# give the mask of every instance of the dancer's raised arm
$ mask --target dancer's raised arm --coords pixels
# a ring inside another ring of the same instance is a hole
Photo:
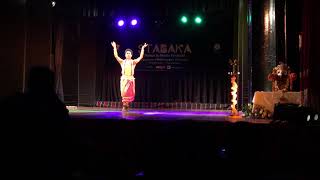
[[[144,43],[144,44],[141,49],[140,56],[136,59],[134,61],[136,64],[142,60],[144,55],[144,48],[148,46],[148,44]]]
[[[111,44],[113,48],[114,57],[115,57],[117,61],[121,64],[123,61],[123,59],[122,59],[118,56],[117,47],[116,43],[113,41],[112,40]]]

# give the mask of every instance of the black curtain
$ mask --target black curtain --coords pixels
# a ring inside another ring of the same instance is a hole
[[[227,72],[230,71],[228,60],[233,57],[233,24],[234,20],[233,15],[234,9],[237,3],[226,5],[213,9],[204,16],[204,24],[200,26],[193,25],[191,21],[189,25],[183,26],[177,22],[177,12],[170,17],[151,17],[143,19],[143,25],[136,29],[124,28],[122,30],[118,28],[113,24],[107,23],[105,19],[98,20],[97,37],[97,47],[96,100],[107,101],[121,101],[120,90],[120,84],[121,68],[114,58],[112,52],[111,41],[116,41],[120,46],[118,53],[120,57],[124,58],[124,50],[127,48],[133,48],[133,58],[138,57],[138,45],[144,42],[151,44],[155,47],[155,44],[189,44],[192,50],[191,55],[187,57],[188,61],[184,66],[186,68],[180,71],[167,70],[163,72],[159,71],[143,71],[145,65],[143,61],[137,65],[135,74],[136,82],[136,91],[135,102],[180,102],[205,103],[228,104],[230,99],[230,77]],[[110,18],[110,22],[114,21],[115,16]],[[191,13],[189,18],[193,17]]]
[[[65,14],[77,14],[80,18],[69,17],[70,22],[65,27],[63,60],[63,88],[66,101],[72,103],[78,100],[75,91],[80,90],[80,97],[82,93],[81,89],[90,89],[90,93],[84,93],[84,97],[91,96],[87,104],[93,104],[92,100],[121,101],[120,92],[120,82],[121,70],[120,66],[113,58],[110,42],[115,41],[122,46],[118,53],[122,57],[125,48],[133,48],[134,58],[138,56],[138,44],[145,42],[150,44],[173,43],[191,44],[192,48],[192,53],[186,66],[191,66],[191,70],[187,68],[180,72],[167,71],[163,72],[149,72],[139,71],[138,66],[135,73],[136,81],[136,102],[192,102],[225,104],[229,103],[230,87],[230,78],[228,74],[228,60],[233,57],[233,14],[236,4],[231,0],[226,1],[218,0],[217,1],[204,3],[208,7],[194,10],[203,15],[204,23],[200,26],[194,25],[191,20],[195,14],[188,11],[190,18],[190,23],[186,26],[181,25],[177,20],[179,12],[185,10],[170,6],[168,14],[164,15],[160,12],[154,13],[160,8],[151,3],[146,3],[141,8],[145,10],[136,15],[141,18],[141,26],[135,29],[125,28],[121,30],[116,27],[114,23],[119,14],[123,16],[123,12],[116,11],[111,5],[107,6],[92,7],[85,4],[75,5],[71,8],[65,4],[66,10],[70,9],[74,11],[64,11]],[[132,15],[127,11],[126,16]],[[81,39],[88,39],[88,41],[81,41]],[[85,49],[80,47],[87,47],[91,50]],[[80,59],[86,59],[85,63]]]
[[[136,80],[136,93],[135,102],[181,102],[206,103],[225,104],[229,102],[230,86],[227,74],[224,79],[222,76],[218,77],[213,72],[183,72],[179,73],[171,72],[136,72],[135,76]],[[105,78],[103,81],[103,87],[101,90],[100,100],[111,101],[121,101],[120,90],[120,64],[119,67],[114,70],[105,72]]]

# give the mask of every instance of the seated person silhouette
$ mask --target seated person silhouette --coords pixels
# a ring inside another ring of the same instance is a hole
[[[34,67],[30,70],[28,87],[25,93],[20,93],[7,99],[2,105],[8,133],[7,141],[8,158],[10,159],[9,164],[10,170],[17,171],[13,174],[17,176],[51,179],[55,179],[66,175],[66,168],[67,164],[65,161],[67,150],[68,141],[67,130],[69,117],[69,113],[66,107],[56,94],[54,89],[55,75],[49,68],[43,67]]]

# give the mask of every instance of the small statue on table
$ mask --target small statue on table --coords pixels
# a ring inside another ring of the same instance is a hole
[[[280,63],[278,66],[274,67],[272,71],[268,76],[268,80],[271,81],[272,81],[272,90],[273,92],[280,91],[286,92],[287,91],[292,91],[293,81],[296,80],[297,76],[296,73],[291,72],[291,71],[290,67],[285,64],[281,62]]]

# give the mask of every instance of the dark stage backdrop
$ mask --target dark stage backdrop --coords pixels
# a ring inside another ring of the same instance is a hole
[[[210,103],[225,104],[230,102],[230,78],[227,72],[231,69],[228,64],[228,59],[233,58],[234,46],[234,22],[237,10],[237,4],[232,0],[225,1],[221,0],[207,2],[208,7],[200,8],[193,9],[193,4],[187,3],[188,7],[180,7],[181,3],[176,4],[168,1],[159,1],[127,7],[136,11],[125,10],[126,6],[120,5],[115,1],[113,5],[107,4],[85,8],[86,3],[76,8],[82,17],[75,17],[63,15],[64,31],[64,44],[62,74],[64,96],[66,104],[94,105],[96,101],[121,101],[120,92],[120,85],[121,67],[113,56],[113,51],[110,42],[115,41],[120,45],[118,53],[124,59],[124,49],[132,48],[134,58],[139,56],[139,48],[145,42],[149,44],[146,50],[144,59],[137,65],[135,74],[136,82],[136,102],[177,102]],[[114,23],[115,18],[122,14],[128,17],[135,15],[139,17],[140,23],[137,28],[117,28]],[[184,8],[190,10],[186,13],[189,17],[189,24],[184,26],[179,23],[178,19]],[[199,12],[204,18],[203,25],[195,26],[192,19]],[[70,8],[66,6],[63,14],[69,13]]]
[[[172,25],[172,27],[142,27],[135,29],[117,29],[114,27],[103,26],[99,28],[105,39],[104,44],[105,58],[99,60],[98,64],[103,64],[103,68],[104,73],[98,73],[103,78],[98,78],[97,84],[102,84],[102,86],[98,85],[97,100],[116,101],[121,101],[119,85],[120,86],[121,67],[114,58],[112,48],[109,42],[116,41],[120,46],[118,52],[120,57],[124,58],[124,50],[129,47],[134,51],[133,56],[135,58],[139,56],[141,45],[145,42],[150,45],[145,50],[144,59],[137,65],[135,74],[136,82],[136,97],[135,101],[142,102],[186,102],[209,103],[225,103],[229,102],[230,86],[228,72],[229,68],[228,61],[232,57],[233,47],[233,29],[232,14],[228,15],[222,13],[219,15],[208,17],[216,24],[205,24],[199,27]]]

